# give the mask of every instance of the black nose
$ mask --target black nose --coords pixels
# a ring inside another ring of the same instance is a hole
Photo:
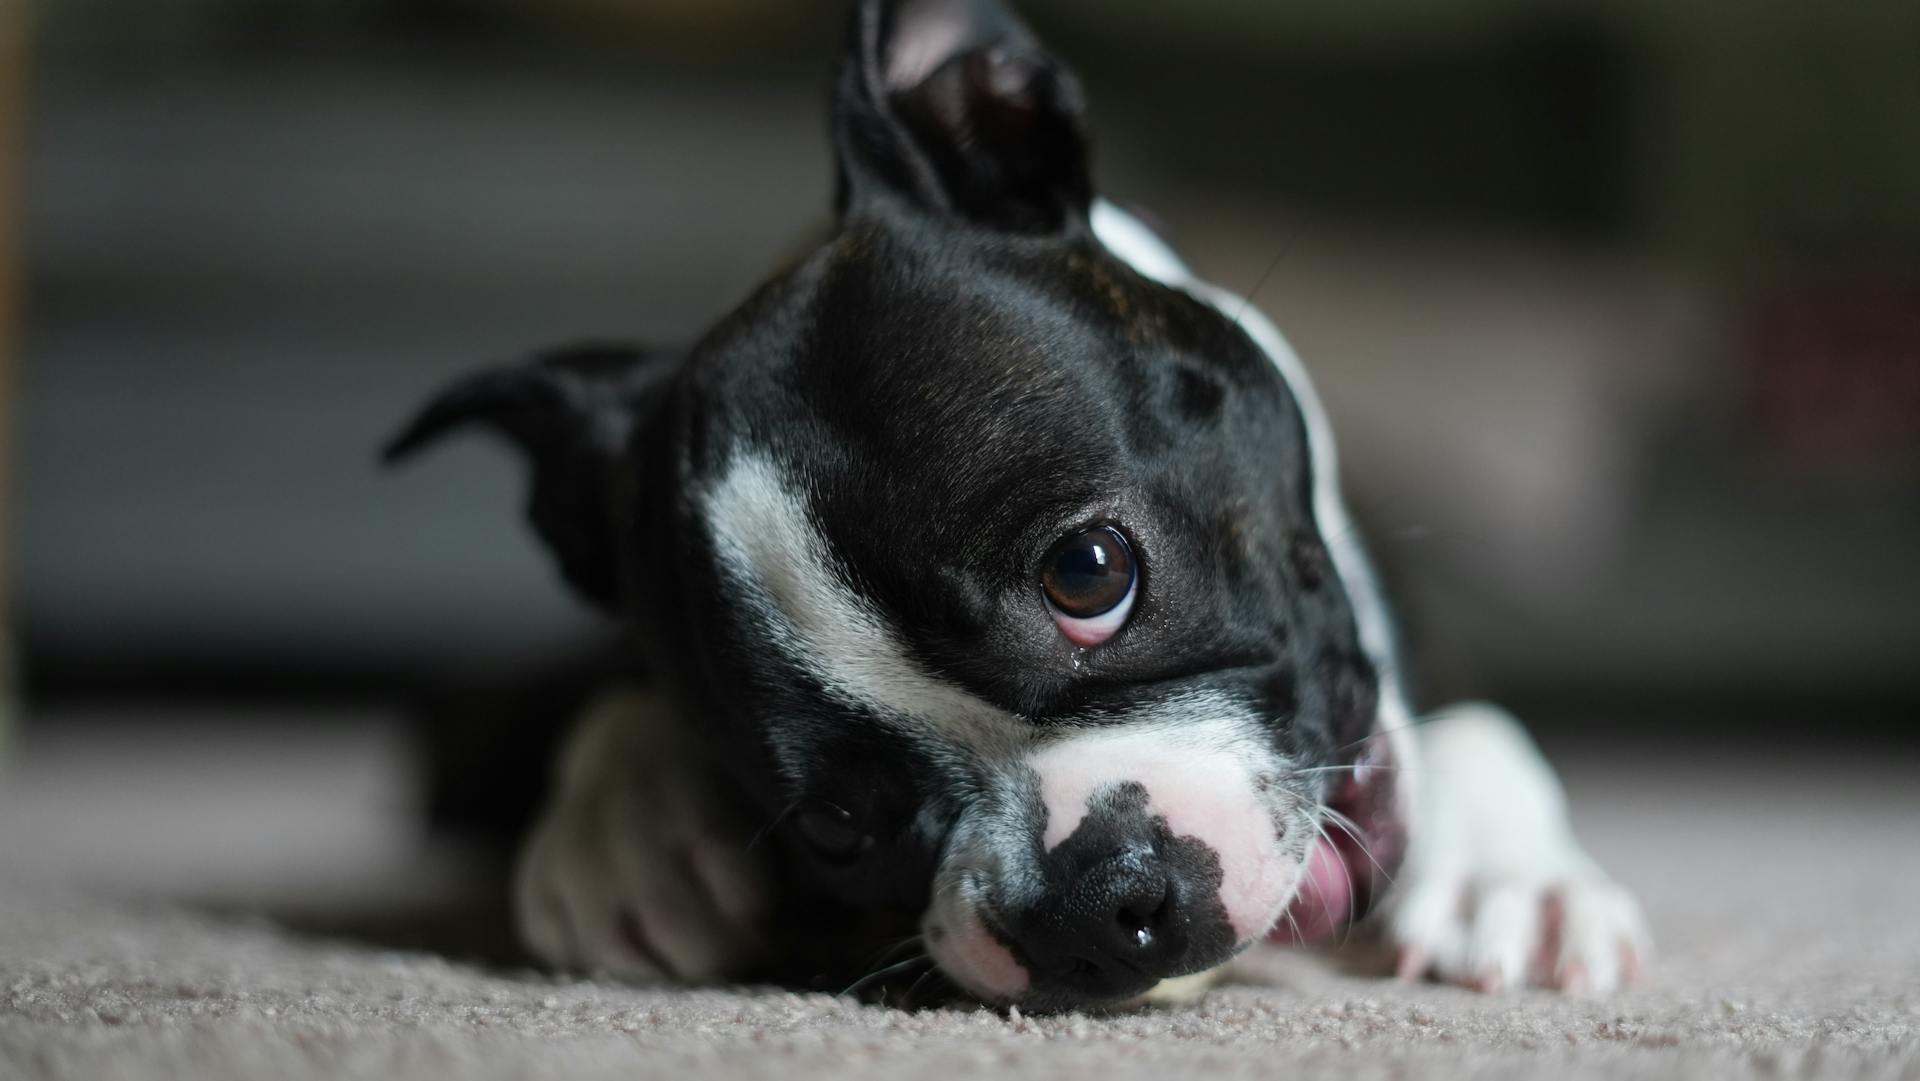
[[[1196,971],[1227,959],[1233,936],[1217,895],[1220,876],[1215,854],[1193,840],[1165,837],[1164,823],[1129,829],[1113,822],[1101,838],[1076,836],[1047,856],[1045,895],[1016,916],[1010,928],[1032,976],[1066,995],[1089,1000],[1122,997],[1144,991],[1162,978]]]
[[[1151,856],[1141,859],[1131,855],[1112,861],[1077,885],[1085,894],[1065,929],[1065,949],[1089,963],[1146,971],[1163,969],[1184,954],[1186,935],[1181,912],[1176,911],[1172,883],[1158,860]]]

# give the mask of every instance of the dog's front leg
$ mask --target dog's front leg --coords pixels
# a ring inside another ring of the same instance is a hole
[[[1561,785],[1536,747],[1512,716],[1488,704],[1467,704],[1443,710],[1419,725],[1415,832],[1385,915],[1387,933],[1399,950],[1399,971],[1405,978],[1425,975],[1485,990],[1537,986],[1604,994],[1636,978],[1651,944],[1637,902],[1586,854],[1573,834]]]
[[[540,960],[557,967],[604,973],[639,982],[702,982],[726,976],[754,959],[766,910],[765,878],[749,851],[749,839],[702,749],[668,702],[654,693],[626,690],[606,693],[584,712],[558,763],[556,790],[519,854],[514,893],[516,924],[525,943]]]

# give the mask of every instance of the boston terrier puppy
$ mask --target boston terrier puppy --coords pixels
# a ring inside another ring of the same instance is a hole
[[[1074,76],[996,0],[862,0],[830,94],[839,191],[833,235],[683,349],[581,346],[471,376],[435,397],[387,450],[396,459],[468,424],[502,433],[530,462],[530,521],[581,598],[627,622],[652,683],[608,695],[582,719],[518,866],[515,905],[526,944],[545,962],[645,981],[705,982],[753,975],[830,940],[823,929],[905,915],[929,966],[975,999],[1037,1011],[1095,1006],[1135,998],[1166,979],[1211,971],[1256,943],[1316,941],[1373,909],[1401,971],[1489,990],[1533,986],[1605,992],[1634,977],[1649,946],[1636,905],[1577,845],[1556,779],[1512,719],[1480,704],[1416,720],[1402,688],[1388,613],[1343,504],[1328,420],[1296,355],[1257,309],[1196,276],[1144,222],[1096,196],[1089,172],[1083,94]]]

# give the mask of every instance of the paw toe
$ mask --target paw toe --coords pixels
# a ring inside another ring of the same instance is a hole
[[[1562,891],[1563,917],[1553,986],[1578,993],[1607,994],[1639,979],[1643,960],[1650,952],[1650,942],[1640,910],[1632,896],[1614,883],[1599,880],[1573,883]]]
[[[1523,883],[1502,883],[1486,889],[1478,899],[1466,935],[1467,947],[1459,975],[1466,983],[1486,992],[1527,986],[1530,963],[1541,936],[1542,906],[1537,890]]]
[[[1429,882],[1411,890],[1390,916],[1389,934],[1397,948],[1396,974],[1405,980],[1425,976],[1487,993],[1539,986],[1576,994],[1606,994],[1638,979],[1650,946],[1640,912],[1631,895],[1612,882],[1598,879],[1567,882],[1502,881],[1489,883],[1453,880],[1439,885]]]

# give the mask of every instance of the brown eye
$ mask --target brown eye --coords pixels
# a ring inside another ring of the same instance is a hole
[[[1043,563],[1042,586],[1048,605],[1062,630],[1076,645],[1091,646],[1104,641],[1120,628],[1130,610],[1137,582],[1137,567],[1129,545],[1117,528],[1102,526],[1066,537],[1054,546]]]

